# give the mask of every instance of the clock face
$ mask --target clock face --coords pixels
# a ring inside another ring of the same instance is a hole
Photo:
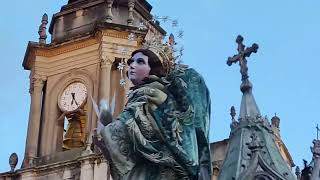
[[[79,82],[75,82],[67,86],[61,94],[59,104],[62,111],[71,111],[75,110],[81,106],[86,100],[87,96],[87,89],[85,85],[83,83]]]

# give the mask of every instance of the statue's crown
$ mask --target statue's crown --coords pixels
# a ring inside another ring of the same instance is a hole
[[[175,51],[174,47],[175,43],[173,34],[170,34],[168,42],[163,43],[163,39],[161,35],[155,35],[151,37],[153,38],[146,39],[142,46],[142,49],[147,49],[151,51],[157,55],[161,61],[165,70],[166,70],[167,76],[175,66],[177,62],[177,61],[181,55],[175,55]]]

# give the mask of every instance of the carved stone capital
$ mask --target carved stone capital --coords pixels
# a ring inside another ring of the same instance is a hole
[[[109,58],[105,57],[103,58],[101,58],[100,62],[100,66],[101,68],[105,68],[111,66],[112,64],[112,62]]]
[[[42,75],[37,74],[33,74],[33,75],[30,79],[30,87],[29,92],[32,93],[36,90],[37,91],[41,91],[45,82],[47,79],[47,77]]]

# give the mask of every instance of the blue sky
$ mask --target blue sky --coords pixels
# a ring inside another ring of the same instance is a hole
[[[226,58],[236,53],[235,37],[239,34],[243,35],[245,44],[259,43],[258,53],[251,56],[248,61],[250,79],[253,84],[253,92],[257,103],[263,116],[266,115],[271,119],[275,112],[281,119],[280,125],[282,138],[289,150],[296,164],[302,166],[302,158],[311,159],[310,147],[316,135],[315,125],[319,122],[320,83],[318,77],[320,62],[318,57],[320,37],[319,8],[320,4],[319,0],[308,0],[304,1],[292,0],[274,0],[262,1],[244,0],[240,1],[230,0],[200,0],[196,1],[168,0],[148,0],[154,6],[153,13],[160,16],[169,16],[179,21],[179,26],[184,32],[183,44],[185,49],[183,58],[184,62],[199,71],[204,77],[211,93],[212,103],[212,117],[210,137],[211,141],[221,140],[228,137],[230,129],[230,108],[233,104],[238,112],[241,98],[239,65],[234,65],[230,67],[226,65]],[[50,0],[42,1],[38,0],[28,1],[11,0],[2,3],[4,8],[0,12],[0,58],[1,76],[0,103],[0,141],[2,145],[0,152],[0,172],[9,171],[8,158],[12,152],[16,152],[20,160],[19,167],[23,158],[30,103],[29,86],[29,72],[22,69],[22,63],[28,40],[37,41],[38,37],[38,29],[43,13],[47,13],[50,19],[54,13],[59,11],[61,6],[66,4],[67,0],[59,1]]]

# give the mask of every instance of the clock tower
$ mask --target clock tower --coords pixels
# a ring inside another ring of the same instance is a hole
[[[110,179],[108,164],[99,152],[95,151],[91,138],[93,130],[97,127],[97,117],[93,109],[92,99],[97,102],[102,99],[110,100],[115,98],[115,109],[114,116],[121,112],[126,100],[125,93],[129,86],[129,81],[125,85],[118,83],[126,77],[123,72],[118,70],[119,63],[130,57],[130,53],[141,46],[144,39],[149,37],[165,35],[165,31],[160,27],[158,23],[153,21],[150,13],[152,6],[145,0],[71,0],[63,6],[59,12],[53,15],[48,31],[51,35],[51,41],[47,41],[47,33],[48,15],[43,15],[39,30],[39,42],[29,42],[23,62],[23,68],[30,71],[30,88],[31,102],[25,152],[22,168],[13,175],[19,179],[81,179],[85,180],[102,179]]]

